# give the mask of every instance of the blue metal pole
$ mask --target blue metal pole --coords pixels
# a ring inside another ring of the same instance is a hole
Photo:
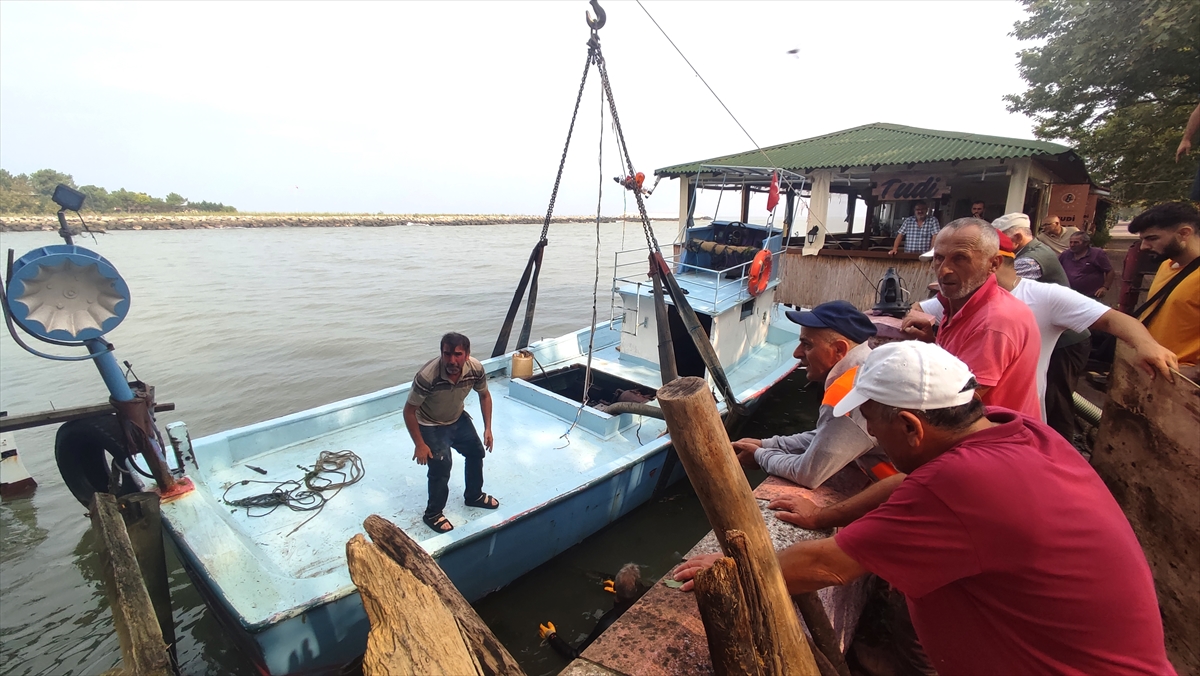
[[[130,401],[134,399],[134,395],[127,382],[114,355],[106,342],[98,338],[94,338],[85,341],[85,345],[91,354],[98,355],[93,359],[113,399],[120,401]]]

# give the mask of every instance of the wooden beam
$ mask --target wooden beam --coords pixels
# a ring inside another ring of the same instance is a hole
[[[700,572],[695,578],[696,601],[704,627],[714,673],[718,676],[737,675],[758,676],[762,674],[762,661],[756,653],[750,631],[750,621],[738,575],[737,566],[733,559],[727,557],[719,560],[710,568]]]
[[[461,636],[455,618],[436,592],[388,557],[380,548],[367,541],[363,535],[357,534],[345,545],[350,575],[359,592],[371,626],[362,666],[364,675],[436,673],[482,676],[483,672]]]
[[[459,630],[486,676],[518,676],[524,673],[517,662],[495,636],[428,553],[393,523],[377,515],[370,515],[364,522],[364,528],[377,546],[399,565],[411,572],[418,579],[434,590],[458,621]]]
[[[755,635],[766,640],[757,647],[765,661],[763,672],[769,675],[791,674],[818,676],[819,672],[805,638],[785,584],[777,557],[757,503],[731,449],[731,445],[706,380],[687,376],[662,386],[658,391],[659,404],[664,413],[672,441],[696,490],[709,521],[724,551],[730,554],[729,531],[738,530],[745,534],[748,570],[739,572],[751,617],[761,620],[762,630]],[[745,575],[751,576],[755,584],[747,585]]]
[[[171,672],[168,653],[153,605],[144,583],[124,521],[113,495],[96,492],[90,505],[91,518],[96,534],[96,544],[99,551],[105,587],[121,650],[124,673],[130,676],[169,676]]]
[[[0,432],[6,432],[59,423],[116,412],[110,403],[99,404],[52,410],[35,413],[0,417]],[[157,403],[154,408],[155,412],[175,411],[175,403]]]

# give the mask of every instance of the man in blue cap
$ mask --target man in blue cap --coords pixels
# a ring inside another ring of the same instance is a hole
[[[846,465],[854,461],[875,481],[896,473],[885,456],[875,448],[875,441],[866,431],[866,426],[858,412],[836,418],[832,409],[853,386],[855,373],[872,350],[866,341],[877,333],[875,324],[849,302],[839,300],[821,304],[809,310],[787,311],[787,318],[801,326],[800,341],[794,355],[806,369],[808,381],[824,383],[825,391],[815,429],[797,434],[760,439],[744,438],[732,443],[743,467],[752,468],[756,466],[808,488],[816,488]]]

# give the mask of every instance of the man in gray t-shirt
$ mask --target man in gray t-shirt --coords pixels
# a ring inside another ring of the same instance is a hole
[[[465,505],[494,510],[500,506],[494,497],[482,492],[484,454],[493,448],[492,423],[492,400],[487,387],[486,373],[481,363],[470,356],[470,341],[465,335],[448,332],[441,340],[441,356],[425,364],[414,377],[408,399],[403,410],[404,421],[415,446],[414,459],[418,464],[427,465],[429,499],[423,518],[424,523],[439,533],[449,532],[454,527],[443,514],[448,498],[448,483],[452,467],[451,447],[465,458]],[[478,393],[484,424],[484,435],[481,443],[470,416],[464,409],[465,398],[473,390]]]

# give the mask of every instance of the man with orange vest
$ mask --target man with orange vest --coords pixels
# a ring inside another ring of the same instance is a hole
[[[801,326],[800,341],[794,355],[806,369],[808,381],[824,383],[825,391],[815,429],[797,434],[760,439],[744,438],[732,443],[743,467],[751,468],[760,467],[771,474],[782,477],[809,488],[816,488],[843,467],[854,462],[875,481],[896,473],[884,454],[875,447],[875,441],[866,431],[865,423],[857,413],[839,417],[832,415],[833,407],[853,388],[855,372],[872,350],[866,341],[877,333],[875,324],[849,302],[839,300],[824,303],[805,311],[787,311],[787,318]]]

